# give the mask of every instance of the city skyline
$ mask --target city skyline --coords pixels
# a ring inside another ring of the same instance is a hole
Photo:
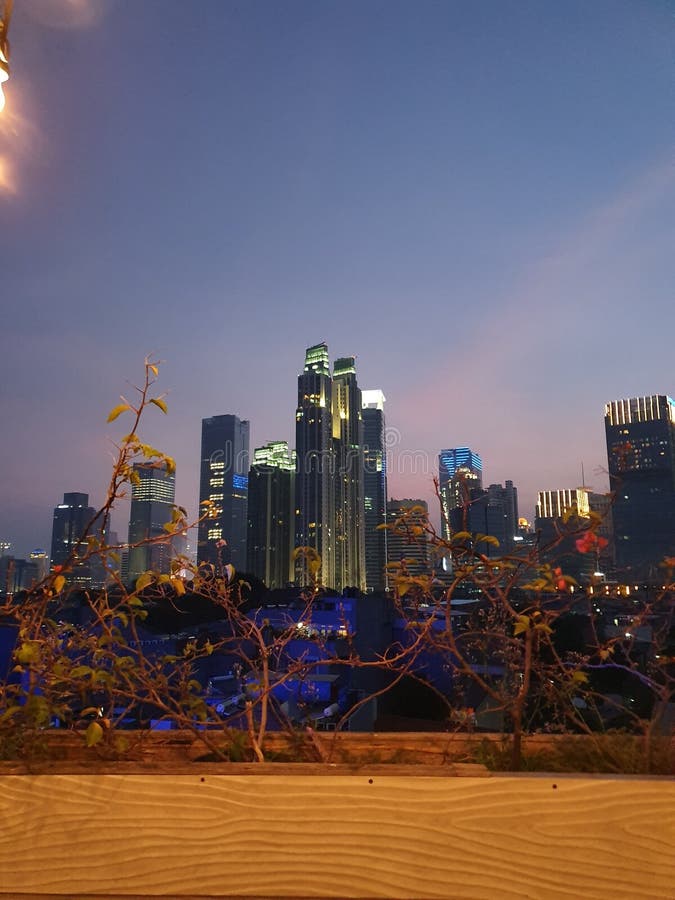
[[[588,485],[607,490],[603,408],[617,398],[673,393],[670,346],[675,220],[673,18],[665,4],[573,0],[561,7],[525,1],[475,4],[290,4],[202,2],[186,18],[184,3],[139,1],[131,19],[118,4],[91,4],[88,21],[47,21],[39,2],[17,3],[12,22],[12,71],[0,126],[0,225],[3,237],[2,421],[0,539],[12,541],[18,556],[49,545],[51,511],[65,492],[85,492],[99,505],[108,475],[112,439],[124,433],[123,419],[106,429],[104,416],[141,373],[148,352],[165,361],[159,388],[168,392],[169,416],[150,415],[143,437],[177,458],[176,500],[196,516],[200,420],[229,413],[251,421],[251,447],[282,439],[293,445],[293,400],[299,352],[324,338],[336,355],[356,356],[360,385],[379,387],[387,397],[387,426],[400,436],[399,448],[428,463],[427,473],[389,473],[389,497],[424,497],[434,509],[432,481],[440,448],[470,445],[485,461],[485,484],[514,480],[522,514],[532,518],[537,491],[579,486],[583,462]],[[126,533],[127,508],[113,519],[117,531]]]

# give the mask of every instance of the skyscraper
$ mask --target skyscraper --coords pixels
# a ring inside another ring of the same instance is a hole
[[[280,440],[255,449],[249,476],[248,499],[247,571],[257,576],[270,588],[281,588],[293,579],[292,553],[294,545],[295,459],[290,455],[287,442]]]
[[[364,496],[364,474],[362,396],[356,380],[355,357],[339,358],[334,362],[332,393],[334,452],[336,467],[334,482],[334,530],[335,540],[334,579],[333,586],[339,590],[350,585],[365,591]]]
[[[466,497],[461,499],[461,504],[450,510],[450,522],[453,531],[467,530],[473,535],[480,534],[495,537],[499,543],[498,547],[486,542],[475,545],[478,551],[488,557],[499,557],[507,555],[513,551],[518,528],[518,511],[517,490],[512,481],[506,480],[504,487],[500,484],[491,484],[487,489],[471,488]]]
[[[307,349],[304,369],[298,379],[298,403],[296,411],[296,518],[295,537],[296,547],[309,547],[317,551],[322,560],[321,579],[323,584],[339,590],[349,585],[365,589],[363,498],[363,430],[361,412],[361,393],[357,384],[354,357],[337,359],[331,376],[327,344],[321,343]],[[301,582],[307,582],[309,577],[300,563],[296,575]]]
[[[244,570],[246,562],[246,542],[249,458],[249,422],[234,415],[220,415],[202,420],[200,483],[200,502],[212,501],[207,517],[199,524],[197,563],[209,563],[213,565],[232,563],[237,570]]]
[[[675,555],[675,401],[666,395],[652,395],[609,402],[605,407],[605,426],[610,487],[614,494],[613,517],[616,564],[619,576],[654,579],[660,583],[659,566],[664,557]]]
[[[564,573],[583,581],[589,580],[599,563],[595,554],[581,553],[576,545],[580,530],[588,529],[591,521],[590,512],[594,505],[599,506],[601,502],[600,497],[586,487],[570,489],[539,491],[535,519],[535,528],[542,561],[554,563],[562,569]]]
[[[312,547],[322,559],[321,581],[332,588],[334,581],[334,484],[335,463],[333,441],[332,385],[327,344],[322,343],[306,349],[304,371],[298,376],[298,402],[296,412],[296,492],[295,515],[295,547]],[[297,574],[302,584],[309,579],[301,566]]]
[[[137,477],[132,480],[132,489],[128,539],[128,578],[134,580],[145,571],[151,570],[164,574],[169,574],[171,558],[174,554],[173,546],[164,527],[171,519],[175,498],[175,474],[167,472],[165,463],[137,463],[132,467]],[[154,543],[143,543],[156,538],[164,538]]]
[[[404,561],[409,574],[416,575],[427,575],[430,571],[429,541],[426,533],[420,534],[416,533],[417,528],[426,524],[428,517],[428,504],[422,499],[390,499],[387,504],[387,523],[393,528],[388,532],[387,545],[387,561],[389,565]],[[394,568],[389,578],[396,577]],[[400,525],[396,526],[396,521],[400,521]]]
[[[442,536],[446,539],[450,538],[451,527],[450,522],[452,510],[464,506],[472,490],[482,488],[482,461],[480,456],[469,448],[465,447],[442,449],[439,454],[439,491],[441,503],[442,523]]]
[[[362,408],[364,455],[364,532],[366,587],[368,591],[382,590],[386,584],[385,570],[386,560],[387,531],[377,527],[386,523],[387,491],[387,480],[384,407],[385,399],[382,390],[363,390],[362,395]]]
[[[89,494],[76,492],[64,493],[63,503],[54,508],[51,549],[51,568],[64,565],[74,551],[75,557],[84,555],[87,549],[86,544],[80,542],[88,525],[92,525],[89,534],[96,535],[93,525],[93,521],[96,515],[96,510],[89,506]],[[86,562],[76,565],[69,575],[69,580],[84,587],[92,586],[91,566]]]

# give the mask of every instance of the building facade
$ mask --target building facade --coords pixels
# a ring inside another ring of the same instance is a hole
[[[363,501],[364,475],[362,404],[353,357],[337,359],[331,376],[328,346],[323,342],[307,349],[304,368],[298,379],[298,401],[296,411],[296,471],[295,546],[312,548],[321,558],[320,580],[324,585],[339,590],[348,586],[364,590],[366,586]],[[303,585],[311,580],[301,556],[296,569],[296,579]]]
[[[662,576],[659,567],[664,557],[675,555],[675,401],[666,395],[652,395],[609,402],[605,408],[605,427],[610,488],[613,493],[613,518],[615,559],[618,578],[655,580],[660,583]]]
[[[513,552],[517,542],[518,528],[518,507],[517,490],[512,481],[506,480],[504,487],[500,484],[490,484],[486,490],[474,487],[464,492],[464,497],[452,495],[457,504],[449,510],[451,529],[456,532],[465,530],[474,535],[483,535],[494,537],[498,542],[497,546],[488,542],[477,544],[476,549],[484,555],[492,558],[507,555]]]
[[[384,411],[385,396],[381,390],[363,390],[362,395],[362,408],[364,455],[364,543],[366,590],[370,592],[383,590],[386,585],[387,535],[386,529],[378,527],[386,524],[387,499],[387,474],[386,431]]]
[[[334,498],[333,481],[336,468],[333,443],[332,382],[327,344],[322,343],[306,349],[304,371],[298,376],[298,399],[296,411],[296,492],[295,515],[295,546],[312,548],[321,558],[321,581],[332,588],[334,581]],[[295,577],[303,585],[311,580],[300,558]]]
[[[283,588],[294,578],[293,562],[295,510],[295,460],[290,453],[287,442],[280,440],[255,449],[249,474],[248,499],[247,572],[257,576],[270,588]]]
[[[201,504],[207,501],[211,502],[206,517],[199,523],[197,555],[198,564],[208,564],[218,567],[231,563],[238,571],[243,571],[246,564],[247,519],[249,456],[249,422],[234,415],[219,415],[202,420],[200,476],[200,512],[204,510]]]
[[[387,565],[395,573],[393,565],[405,562],[406,570],[413,575],[425,575],[430,573],[430,566],[429,541],[426,533],[419,533],[419,528],[424,526],[428,520],[428,504],[422,499],[390,499],[387,503],[387,522],[390,527],[387,542]],[[393,577],[389,575],[390,583]]]
[[[54,507],[51,548],[51,567],[63,566],[73,553],[75,558],[86,555],[87,549],[86,543],[81,542],[88,525],[90,534],[98,536],[93,524],[97,513],[96,509],[90,506],[88,494],[77,492],[64,493],[63,502]],[[92,587],[92,567],[89,560],[75,565],[67,577],[71,583],[84,587]]]
[[[175,549],[164,527],[166,523],[170,522],[175,501],[175,476],[173,472],[168,472],[165,463],[134,463],[133,470],[135,475],[132,481],[131,503],[128,536],[128,578],[135,581],[142,573],[150,570],[163,574],[170,574],[171,560],[175,553]]]
[[[449,539],[453,527],[451,523],[452,515],[452,510],[466,507],[470,498],[471,492],[482,488],[482,460],[479,454],[466,447],[442,449],[439,454],[439,468],[438,483],[441,506],[442,535],[445,540]]]
[[[332,399],[333,415],[333,440],[336,469],[333,481],[334,499],[334,524],[335,546],[333,587],[338,590],[348,587],[355,587],[362,591],[366,589],[364,526],[364,469],[362,397],[357,381],[354,357],[336,359],[333,368]]]

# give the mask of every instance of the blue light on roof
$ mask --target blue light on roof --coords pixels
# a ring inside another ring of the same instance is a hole
[[[441,480],[452,478],[459,467],[467,467],[482,473],[482,461],[480,456],[467,447],[460,447],[441,450],[439,456]]]

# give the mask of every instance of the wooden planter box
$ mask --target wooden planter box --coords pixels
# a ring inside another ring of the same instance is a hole
[[[191,739],[152,740],[136,762],[113,763],[57,759],[26,775],[16,763],[0,765],[0,895],[90,897],[329,897],[576,898],[673,898],[675,889],[675,779],[568,775],[490,775],[480,767],[457,764],[404,766],[361,763],[229,764],[187,762],[200,752]]]

